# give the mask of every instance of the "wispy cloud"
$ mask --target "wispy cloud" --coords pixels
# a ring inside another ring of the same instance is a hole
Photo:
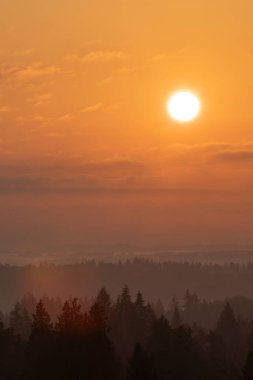
[[[0,65],[0,78],[2,81],[5,80],[25,81],[43,77],[48,77],[53,76],[60,73],[61,69],[54,65],[45,65],[41,62],[35,62],[28,65],[12,65],[4,63]]]
[[[107,77],[101,80],[101,83],[104,84],[109,84],[113,81],[113,77],[111,76],[109,77]]]
[[[0,165],[0,192],[9,191],[16,191],[14,192],[25,191],[33,192],[40,191],[96,191],[121,188],[126,185],[130,186],[134,183],[133,179],[142,176],[146,171],[145,166],[141,163],[128,160],[110,159],[106,160],[89,162],[76,165],[67,162],[59,164],[55,162],[52,165],[52,158],[48,164],[43,164],[37,163],[26,165],[10,164]]]
[[[83,44],[84,48],[85,47],[89,46],[87,47],[100,45],[102,44],[102,40],[96,39],[98,40],[93,40],[85,41]]]
[[[33,106],[36,107],[47,105],[51,103],[53,95],[50,93],[44,93],[46,94],[41,94],[33,98],[28,99],[32,104],[33,102]]]
[[[96,50],[98,51],[93,51],[86,54],[82,57],[82,62],[87,63],[92,63],[99,62],[103,63],[115,61],[120,61],[128,59],[129,57],[125,52],[116,50]]]
[[[11,112],[11,110],[12,112],[14,108],[9,106],[1,106],[0,109],[0,114],[7,113]]]
[[[241,162],[253,161],[253,147],[252,150],[247,149],[234,151],[222,151],[215,154],[214,157],[224,162],[231,162],[229,163],[238,162],[238,163]]]
[[[101,104],[103,103],[99,103],[85,107],[80,110],[81,113],[92,113],[97,111],[101,109],[103,105]]]
[[[57,74],[61,71],[59,67],[53,65],[49,66],[44,65],[42,62],[36,62],[16,72],[15,75],[18,79],[33,79],[35,78],[47,76],[51,76]]]
[[[31,49],[26,49],[22,50],[19,50],[13,53],[13,56],[18,57],[23,57],[30,56],[33,52],[33,50]]]
[[[134,156],[141,160],[149,163],[150,165],[164,168],[164,164],[168,168],[170,167],[174,169],[177,167],[185,168],[185,164],[187,161],[187,167],[195,170],[199,170],[207,166],[216,170],[226,170],[226,165],[234,165],[234,168],[241,169],[243,165],[248,164],[252,166],[253,156],[253,142],[240,143],[222,142],[211,142],[213,143],[195,144],[172,144],[166,147],[162,148],[160,146],[151,148],[149,150],[143,149],[133,152]]]
[[[61,121],[67,122],[72,120],[74,117],[72,114],[68,113],[66,114],[65,114],[61,116],[60,116],[58,120]]]
[[[155,55],[148,59],[149,62],[153,63],[162,61],[165,57],[165,55],[163,54],[158,54],[156,55]]]

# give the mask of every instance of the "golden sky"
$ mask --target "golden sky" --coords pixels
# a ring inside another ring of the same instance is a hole
[[[253,121],[252,102],[253,80],[253,3],[249,0],[182,0],[178,1],[158,0],[1,0],[0,8],[0,191],[6,214],[1,237],[7,245],[15,234],[17,242],[26,247],[30,238],[37,242],[47,240],[56,244],[80,241],[141,244],[153,233],[150,243],[227,243],[233,242],[249,244],[253,243],[251,226],[253,214],[253,176]],[[180,88],[187,88],[198,94],[202,103],[201,116],[191,124],[182,126],[172,121],[167,115],[166,103],[171,93]],[[70,236],[62,241],[60,231],[66,231],[63,236]]]

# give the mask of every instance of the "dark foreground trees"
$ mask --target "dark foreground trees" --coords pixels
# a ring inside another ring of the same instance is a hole
[[[242,380],[253,380],[253,353],[250,351],[247,357],[245,365],[243,368],[242,373]]]
[[[158,380],[151,358],[146,351],[140,344],[136,344],[132,355],[129,361],[129,365],[127,375],[127,380],[138,380],[142,379],[149,380]]]
[[[84,311],[80,301],[76,298],[68,300],[64,303],[56,321],[52,320],[42,300],[37,303],[29,326],[30,334],[27,338],[22,327],[29,317],[17,306],[13,309],[11,322],[8,328],[0,323],[0,380],[77,380],[81,379],[98,380],[223,380],[253,380],[253,368],[252,341],[253,323],[238,319],[229,303],[226,304],[217,322],[216,328],[211,331],[206,331],[194,324],[190,326],[183,323],[176,305],[170,322],[164,315],[157,317],[140,292],[133,300],[126,285],[115,303],[105,289],[101,290],[88,311]],[[188,302],[187,311],[193,303]]]
[[[25,371],[25,378],[30,379],[64,380],[77,379],[98,379],[113,380],[117,378],[118,365],[112,344],[107,335],[107,326],[105,322],[104,309],[95,303],[87,314],[82,312],[80,302],[76,298],[71,301],[67,301],[64,305],[54,329],[49,316],[46,311],[41,301],[37,306],[32,326],[32,331],[27,350],[27,367]]]

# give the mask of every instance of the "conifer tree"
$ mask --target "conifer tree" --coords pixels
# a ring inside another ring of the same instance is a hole
[[[239,327],[237,321],[235,317],[234,312],[229,303],[230,302],[227,302],[218,320],[217,325],[216,331],[221,335],[228,349],[233,350],[231,351],[236,351],[238,350],[239,338]]]
[[[246,362],[243,368],[243,374],[242,379],[245,380],[253,380],[253,353],[251,352],[249,352],[247,357]]]
[[[31,332],[31,320],[26,309],[22,307],[20,303],[18,302],[17,302],[14,307],[10,314],[10,318],[9,323],[11,329],[14,334],[20,337],[25,340],[28,340],[29,337]]]
[[[132,356],[129,362],[127,380],[139,380],[143,379],[148,380],[156,380],[158,376],[156,376],[150,359],[146,352],[141,346],[140,344],[137,344],[134,349]]]
[[[59,331],[67,333],[72,333],[79,334],[85,331],[86,323],[87,320],[86,315],[82,312],[81,307],[81,305],[77,298],[74,298],[74,299],[70,301],[66,301],[63,306],[62,312],[58,317],[58,322],[56,323],[56,327]]]
[[[171,321],[171,325],[173,329],[177,329],[178,328],[182,325],[182,321],[180,313],[178,308],[176,307],[173,312],[172,318]]]
[[[41,300],[37,303],[36,308],[36,310],[33,316],[32,328],[33,332],[45,332],[50,331],[53,327],[53,326],[50,315],[48,314],[47,310],[46,310],[42,300]]]
[[[109,294],[104,287],[100,289],[96,298],[95,304],[96,304],[103,308],[104,312],[104,315],[107,322],[108,323],[110,324],[112,309],[112,302],[111,298]]]

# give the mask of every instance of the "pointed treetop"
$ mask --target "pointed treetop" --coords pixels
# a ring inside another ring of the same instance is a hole
[[[45,307],[42,300],[41,300],[37,303],[35,312],[33,315],[32,329],[35,330],[42,331],[46,331],[51,330],[53,326],[50,316]]]
[[[57,324],[56,325],[57,329],[61,331],[70,332],[74,332],[76,333],[84,330],[86,326],[85,324],[86,320],[86,316],[83,312],[82,314],[81,305],[77,298],[72,299],[74,300],[66,301],[62,309],[62,313],[59,315]]]
[[[112,304],[111,298],[105,287],[104,287],[100,289],[96,298],[96,300],[95,302],[99,305],[108,310],[109,309],[111,308]]]
[[[145,306],[145,301],[143,296],[141,292],[139,290],[136,296],[136,300],[135,302],[136,306],[143,307]]]
[[[178,308],[176,307],[173,312],[172,318],[171,321],[171,325],[173,329],[177,329],[178,328],[182,325],[182,321],[180,313]]]
[[[127,304],[131,303],[131,300],[130,291],[127,285],[125,285],[122,290],[121,297],[120,295],[120,300],[122,304]]]

